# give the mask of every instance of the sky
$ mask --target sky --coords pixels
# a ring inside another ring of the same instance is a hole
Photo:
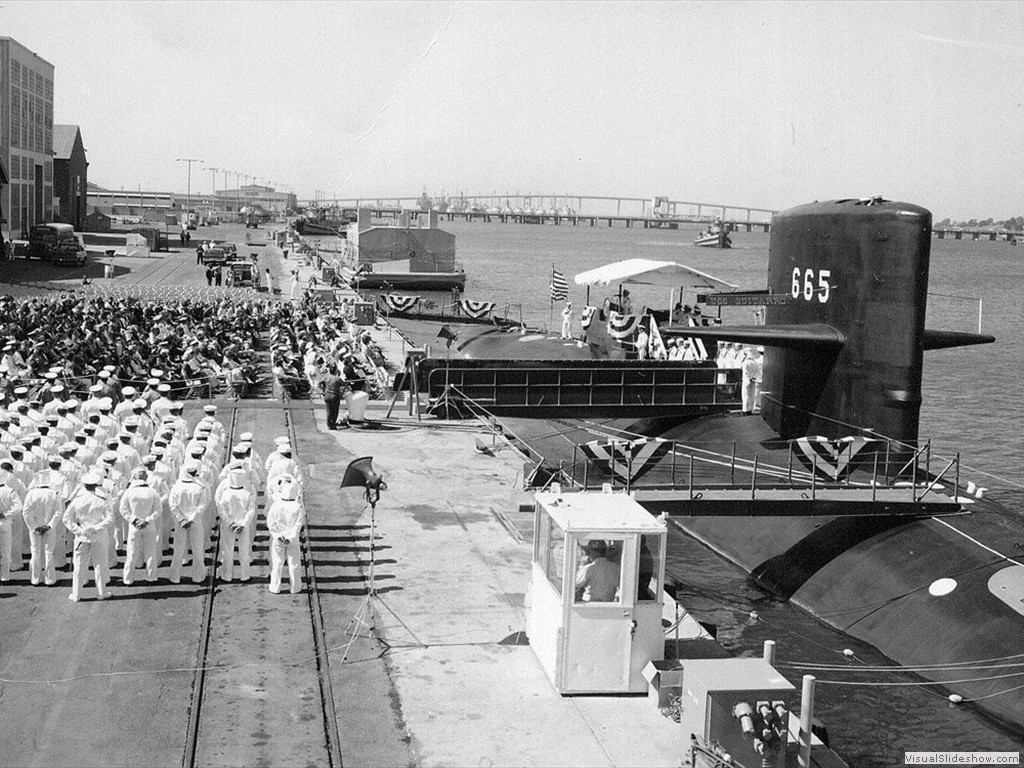
[[[1005,218],[1024,214],[1024,2],[837,3],[659,2],[241,2],[36,2],[0,0],[0,29],[55,65],[55,122],[80,124],[89,158],[89,180],[109,188],[186,191],[188,166],[176,158],[192,158],[191,190],[209,193],[217,167],[293,189],[301,198],[516,193],[654,197],[776,209],[822,199],[878,195],[927,206],[938,218]]]

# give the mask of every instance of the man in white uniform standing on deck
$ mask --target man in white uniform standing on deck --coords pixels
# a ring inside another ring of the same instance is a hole
[[[122,494],[119,506],[120,513],[127,525],[126,557],[123,572],[123,583],[129,586],[133,580],[133,573],[140,550],[147,572],[147,581],[155,582],[157,578],[158,556],[157,548],[162,508],[162,500],[157,490],[148,483],[148,471],[141,467],[133,471],[130,485]]]
[[[186,538],[192,553],[192,580],[196,583],[202,582],[206,576],[204,544],[205,539],[203,527],[204,511],[210,503],[210,495],[208,487],[197,478],[201,466],[197,462],[189,461],[183,466],[182,475],[175,483],[171,490],[169,498],[169,507],[175,521],[173,550],[170,577],[172,583],[179,583],[182,564],[186,549]]]
[[[64,514],[63,521],[67,529],[74,535],[72,591],[68,598],[75,603],[80,600],[82,587],[87,578],[87,573],[90,563],[93,567],[98,599],[103,600],[110,596],[105,587],[108,581],[108,529],[113,525],[114,517],[113,505],[98,487],[101,481],[100,477],[93,473],[88,473],[82,478],[83,488],[72,500]]]
[[[44,580],[46,585],[52,585],[56,583],[54,559],[54,548],[58,524],[64,512],[64,503],[58,490],[50,486],[50,481],[45,477],[36,479],[36,485],[28,490],[24,501],[22,513],[30,535],[31,563],[31,584],[37,585]]]
[[[11,483],[0,479],[0,582],[7,582],[10,578],[12,554],[13,521],[21,516],[22,504],[18,493]],[[14,478],[10,474],[7,479]]]
[[[742,409],[744,414],[752,414],[759,405],[759,386],[762,374],[762,346],[748,351],[741,365],[742,373]]]
[[[233,570],[236,541],[240,568],[240,579],[244,582],[249,580],[252,545],[250,530],[255,517],[256,507],[256,496],[246,486],[248,479],[243,469],[231,470],[228,478],[229,486],[220,496],[217,504],[220,516],[221,553],[224,559],[222,569],[223,581],[233,581]]]
[[[299,488],[294,482],[281,487],[279,496],[270,507],[267,513],[267,524],[271,535],[270,554],[271,566],[269,591],[275,594],[280,592],[283,564],[286,559],[289,571],[290,590],[293,594],[302,591],[302,582],[300,572],[301,555],[299,545],[299,534],[304,521],[305,511],[298,497]]]

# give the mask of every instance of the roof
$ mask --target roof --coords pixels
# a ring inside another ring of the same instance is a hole
[[[576,275],[574,280],[577,285],[587,285],[606,286],[612,283],[620,283],[692,288],[728,288],[735,289],[737,286],[698,270],[674,262],[643,259],[627,259],[584,272]]]
[[[55,124],[53,127],[53,150],[55,158],[64,160],[70,159],[75,145],[76,138],[80,134],[80,129],[78,125],[65,125]]]
[[[537,502],[550,514],[552,518],[564,531],[581,532],[597,531],[627,533],[631,532],[654,533],[666,531],[665,523],[653,516],[626,493],[609,493],[593,492],[563,493],[540,492],[534,495]]]

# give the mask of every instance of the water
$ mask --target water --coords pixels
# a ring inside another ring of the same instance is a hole
[[[983,330],[998,337],[994,345],[927,353],[925,361],[921,437],[931,437],[935,458],[961,451],[965,477],[988,487],[1007,500],[1021,499],[1020,488],[1024,481],[1024,429],[1017,380],[1024,371],[1024,318],[1020,306],[1024,269],[1024,249],[1004,243],[933,240],[930,293],[983,298]],[[697,227],[670,230],[452,223],[442,225],[457,236],[458,257],[467,270],[466,298],[520,304],[526,321],[556,328],[560,307],[549,308],[548,287],[552,265],[567,276],[574,307],[583,305],[586,290],[571,283],[573,274],[624,258],[674,260],[708,272],[744,288],[764,288],[766,279],[768,234],[735,232],[729,252],[692,246]],[[1020,739],[995,727],[966,707],[953,708],[943,696],[919,687],[873,689],[822,684],[817,693],[818,714],[831,728],[832,744],[854,767],[902,765],[904,750],[1021,750]],[[719,626],[719,640],[739,655],[759,655],[764,639],[777,640],[779,662],[843,663],[845,648],[869,665],[889,662],[871,648],[829,628],[797,608],[764,595],[749,585],[745,574],[673,528],[670,537],[670,570],[685,577],[689,588],[682,600],[695,615]],[[977,330],[977,302],[935,295],[930,299],[928,327],[966,331]],[[668,291],[638,285],[631,290],[635,305],[667,306]],[[728,322],[752,322],[751,309],[729,309]],[[783,668],[799,689],[800,671]]]

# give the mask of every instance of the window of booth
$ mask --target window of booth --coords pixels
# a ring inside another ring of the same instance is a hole
[[[648,534],[640,536],[640,547],[638,559],[638,593],[637,598],[638,602],[647,602],[658,601],[658,592],[659,564],[663,557],[662,548],[664,537],[659,534]]]
[[[581,539],[576,554],[575,603],[618,603],[621,597],[622,569],[622,540]]]
[[[534,557],[543,570],[549,582],[561,597],[562,591],[562,584],[565,555],[565,533],[554,521],[547,512],[542,509],[539,516],[538,547]]]

